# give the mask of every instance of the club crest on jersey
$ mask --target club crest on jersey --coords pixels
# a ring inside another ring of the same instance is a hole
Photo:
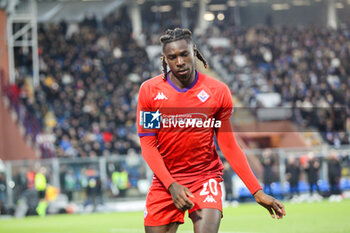
[[[158,92],[157,96],[153,99],[156,100],[164,100],[168,99],[164,94],[163,92]]]
[[[140,124],[142,124],[144,129],[160,129],[161,127],[161,114],[158,109],[156,112],[146,111],[141,111],[140,114]]]
[[[204,103],[210,96],[203,90],[196,96],[198,97],[200,101]]]

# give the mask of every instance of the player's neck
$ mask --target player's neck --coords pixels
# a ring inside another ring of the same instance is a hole
[[[172,83],[175,84],[178,88],[183,89],[188,87],[194,82],[196,75],[195,69],[194,68],[191,74],[188,78],[182,79],[177,78],[172,72],[169,73],[169,77]]]

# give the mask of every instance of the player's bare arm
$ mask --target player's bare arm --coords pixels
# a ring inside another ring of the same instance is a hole
[[[258,190],[254,195],[256,202],[268,210],[272,218],[275,218],[277,215],[277,219],[282,219],[286,214],[285,208],[283,204],[273,197],[264,193],[263,190]]]
[[[187,187],[183,186],[176,182],[175,182],[171,184],[168,189],[171,194],[172,198],[177,209],[182,210],[180,211],[185,211],[189,209],[193,208],[194,204],[189,198],[189,197],[193,197],[192,193],[190,191]]]

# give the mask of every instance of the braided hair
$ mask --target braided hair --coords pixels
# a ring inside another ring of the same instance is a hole
[[[165,34],[160,37],[160,41],[162,44],[163,48],[168,43],[184,39],[188,42],[189,42],[193,43],[192,38],[192,32],[188,29],[176,28],[172,30],[168,29],[165,33]],[[208,66],[207,62],[203,56],[198,50],[199,49],[195,49],[195,55],[203,64],[206,69]],[[161,58],[162,62],[163,72],[163,79],[166,80],[167,78],[167,63],[166,63],[164,55]]]

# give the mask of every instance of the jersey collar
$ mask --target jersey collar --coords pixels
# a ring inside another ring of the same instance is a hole
[[[195,78],[191,84],[187,87],[183,89],[181,89],[178,87],[170,80],[169,76],[170,70],[167,74],[167,80],[168,82],[176,91],[181,92],[186,92],[192,88],[196,83],[198,80],[199,73],[196,69],[195,72]]]

